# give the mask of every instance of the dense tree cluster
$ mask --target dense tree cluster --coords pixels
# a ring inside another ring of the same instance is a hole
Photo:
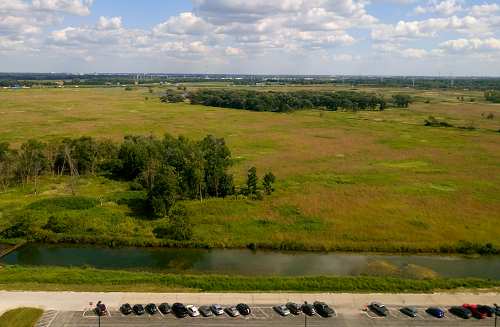
[[[293,92],[262,92],[243,90],[231,90],[223,89],[217,90],[202,90],[190,93],[188,96],[192,104],[201,104],[209,106],[240,109],[256,111],[288,112],[297,110],[315,108],[321,108],[333,111],[340,110],[384,110],[387,104],[384,98],[376,94],[361,92],[346,91],[330,92],[301,91]]]
[[[134,187],[143,190],[147,193],[146,203],[149,210],[156,216],[168,216],[178,199],[202,199],[208,197],[225,197],[236,193],[233,177],[228,171],[231,165],[231,153],[224,140],[210,135],[199,141],[194,141],[182,136],[175,138],[168,134],[161,138],[150,136],[126,136],[121,144],[117,144],[107,140],[97,140],[90,137],[70,138],[45,143],[35,140],[30,140],[22,144],[19,149],[11,149],[7,143],[0,143],[0,188],[4,189],[15,184],[35,183],[35,192],[38,178],[43,174],[69,175],[73,177],[98,174],[131,182]],[[256,175],[256,168],[251,168],[255,177],[253,182],[240,190],[240,193],[253,196],[258,194],[258,179]],[[271,172],[264,177],[263,188],[266,194],[272,193],[275,179]]]
[[[486,92],[485,93],[485,99],[488,101],[495,103],[500,103],[500,91],[488,91]]]

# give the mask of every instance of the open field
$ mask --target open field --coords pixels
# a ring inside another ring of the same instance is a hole
[[[74,137],[87,135],[118,140],[128,134],[180,134],[199,139],[209,133],[226,139],[235,160],[234,171],[237,183],[243,183],[247,168],[256,166],[260,174],[270,170],[278,177],[276,192],[262,201],[239,199],[217,199],[187,203],[195,227],[193,241],[197,244],[220,247],[243,247],[253,243],[263,247],[290,249],[455,252],[460,241],[500,244],[500,132],[500,105],[485,104],[479,92],[412,91],[418,101],[408,110],[387,110],[383,112],[340,112],[302,111],[289,114],[264,113],[203,107],[184,104],[162,104],[145,89],[131,91],[115,88],[0,90],[0,140],[18,145],[30,138],[48,139],[66,136]],[[159,245],[152,232],[155,223],[136,215],[123,199],[143,196],[129,190],[128,184],[96,177],[80,179],[77,190],[78,195],[104,199],[102,206],[80,211],[68,210],[57,213],[66,217],[74,227],[60,239],[86,241],[121,239],[122,243]],[[31,204],[46,198],[70,194],[67,178],[47,177],[42,180],[41,193],[35,197],[31,187],[19,187],[0,193],[0,228],[10,223],[26,210],[43,225],[52,213],[26,208]],[[424,127],[423,122],[430,114],[458,126],[475,126],[475,130]],[[397,91],[393,89],[372,89],[388,95]],[[494,113],[493,119],[486,119],[482,113]],[[456,99],[464,95],[465,104]]]

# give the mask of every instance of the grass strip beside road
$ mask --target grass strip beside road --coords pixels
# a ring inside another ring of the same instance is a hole
[[[11,310],[4,313],[0,318],[0,327],[33,327],[43,314],[43,310],[39,309],[31,308],[20,308]]]
[[[321,276],[303,277],[258,277],[215,275],[197,275],[105,270],[90,268],[36,267],[12,266],[0,267],[0,289],[10,290],[71,291],[101,291],[178,292],[267,292],[276,291],[299,292],[367,292],[390,293],[425,293],[446,290],[471,289],[500,289],[500,280],[493,280],[469,278],[463,279],[447,279],[443,278],[429,279],[410,279],[387,277],[325,277]]]

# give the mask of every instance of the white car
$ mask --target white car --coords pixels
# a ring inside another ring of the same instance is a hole
[[[199,311],[197,307],[193,305],[187,305],[186,308],[188,312],[189,316],[194,317],[196,317],[200,315]]]

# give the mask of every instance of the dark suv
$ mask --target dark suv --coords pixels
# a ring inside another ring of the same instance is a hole
[[[188,316],[188,311],[186,307],[181,303],[174,303],[172,307],[172,311],[175,315],[176,317],[181,318]]]
[[[326,318],[327,317],[333,317],[331,316],[335,315],[335,311],[325,303],[317,301],[313,304],[316,311],[319,315]]]

